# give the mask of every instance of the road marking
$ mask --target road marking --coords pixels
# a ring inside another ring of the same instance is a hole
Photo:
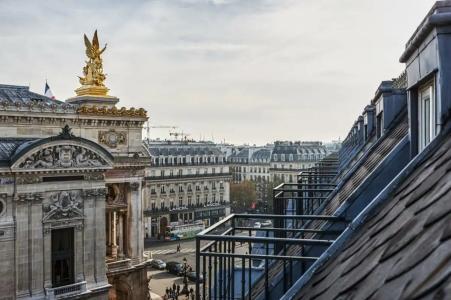
[[[150,256],[150,254],[155,255],[164,255],[171,254],[175,254],[178,252],[174,249],[163,249],[159,250],[144,251],[145,256]],[[182,248],[180,251],[180,253],[194,253],[196,250],[192,248]]]

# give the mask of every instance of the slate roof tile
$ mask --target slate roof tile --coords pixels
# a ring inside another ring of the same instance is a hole
[[[384,202],[372,211],[372,216],[367,219],[363,225],[356,230],[342,248],[320,268],[321,272],[316,271],[308,282],[297,294],[296,299],[422,299],[451,299],[451,138],[447,137],[433,154],[417,166]]]

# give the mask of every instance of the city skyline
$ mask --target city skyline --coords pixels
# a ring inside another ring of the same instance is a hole
[[[275,140],[317,140],[328,141],[345,137],[359,110],[374,94],[381,79],[390,79],[398,75],[404,67],[392,58],[399,57],[404,48],[404,43],[434,1],[396,1],[379,1],[375,3],[348,1],[329,3],[325,1],[234,1],[181,0],[144,2],[140,1],[87,4],[72,2],[62,4],[56,1],[42,3],[3,1],[0,5],[0,33],[2,37],[0,83],[31,85],[32,90],[42,94],[46,78],[56,97],[62,100],[74,96],[84,59],[82,39],[85,32],[89,37],[98,28],[101,44],[108,43],[104,64],[110,94],[121,98],[119,106],[142,107],[148,110],[151,122],[156,125],[176,125],[196,139],[200,136],[237,144],[247,143],[262,145]],[[399,22],[398,15],[403,10],[403,22]]]

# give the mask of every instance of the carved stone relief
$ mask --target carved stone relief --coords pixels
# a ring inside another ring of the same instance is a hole
[[[98,138],[99,142],[111,148],[115,148],[119,145],[125,144],[126,143],[126,139],[127,137],[126,132],[121,131],[117,131],[113,129],[106,131],[99,131],[99,136]]]
[[[126,205],[126,195],[125,186],[124,184],[114,183],[115,184],[111,184],[107,185],[108,191],[106,199],[108,205]]]
[[[50,204],[43,205],[43,210],[44,214],[43,221],[51,219],[55,220],[62,219],[68,219],[76,217],[83,217],[82,208],[83,208],[83,204],[81,199],[81,195],[80,191],[62,191],[50,194]]]
[[[20,164],[19,167],[29,169],[36,169],[40,168],[47,169],[61,168],[80,167],[98,167],[107,165],[105,160],[95,153],[81,146],[65,145],[60,145],[56,146],[50,147],[41,150],[33,154]]]

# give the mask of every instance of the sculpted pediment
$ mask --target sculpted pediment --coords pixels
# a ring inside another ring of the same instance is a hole
[[[14,169],[39,170],[72,169],[75,168],[91,169],[106,168],[110,168],[112,163],[105,158],[100,154],[89,148],[80,145],[66,144],[58,144],[46,147],[42,147],[37,151],[26,153],[23,158],[19,159],[13,166]]]

